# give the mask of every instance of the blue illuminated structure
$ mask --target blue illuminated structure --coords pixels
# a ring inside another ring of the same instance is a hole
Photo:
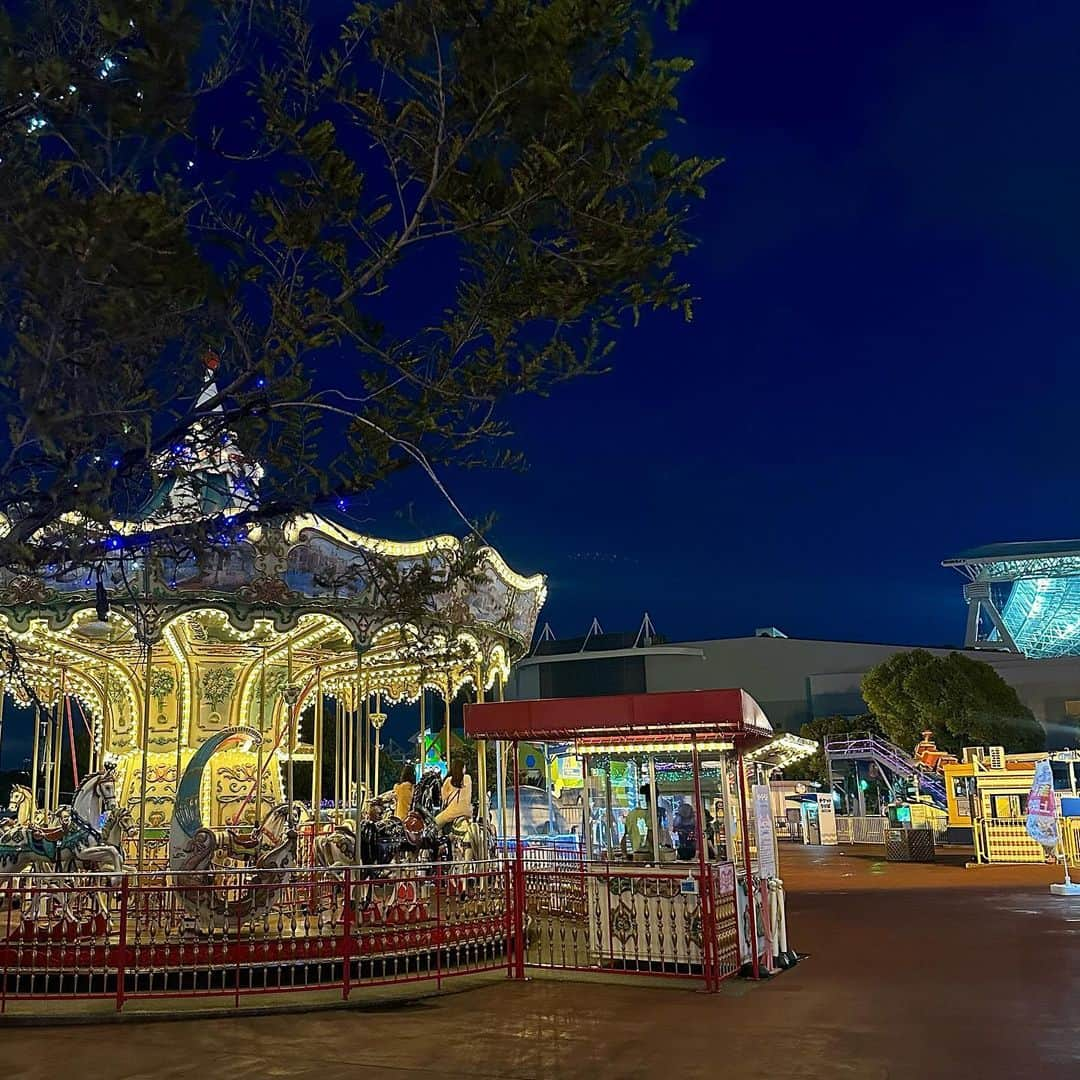
[[[1080,540],[1046,542],[996,544],[976,549],[944,561],[943,565],[957,570],[969,579],[963,591],[968,607],[966,647],[1013,651],[1035,659],[1080,654]]]

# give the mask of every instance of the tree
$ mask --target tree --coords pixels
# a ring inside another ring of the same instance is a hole
[[[798,735],[819,743],[819,749],[809,757],[784,770],[784,779],[806,780],[824,785],[828,779],[828,772],[824,750],[824,742],[828,736],[863,732],[880,733],[881,729],[874,716],[865,714],[857,717],[838,715],[816,718],[802,725]]]
[[[956,753],[967,745],[1003,745],[1008,752],[1035,752],[1045,747],[1045,733],[1029,709],[1021,703],[1015,691],[990,665],[954,651],[942,657],[920,649],[899,653],[867,672],[862,681],[862,695],[889,739],[909,752],[921,740],[923,730],[930,730],[939,747]]]
[[[402,468],[420,468],[446,498],[443,467],[513,463],[499,406],[512,394],[546,394],[563,379],[603,369],[621,327],[647,309],[676,308],[690,315],[691,295],[674,266],[693,245],[687,220],[714,161],[676,156],[665,142],[687,61],[654,55],[651,30],[659,5],[672,20],[683,3],[640,0],[414,0],[306,6],[299,0],[168,3],[163,0],[41,0],[7,5],[0,14],[0,347],[3,351],[0,395],[9,423],[0,463],[0,510],[11,524],[0,542],[0,567],[95,566],[111,536],[110,519],[137,517],[159,475],[182,477],[201,453],[234,435],[244,455],[265,467],[260,489],[240,511],[167,525],[173,543],[196,551],[265,521],[371,494]],[[216,392],[200,396],[207,361],[217,368]]]

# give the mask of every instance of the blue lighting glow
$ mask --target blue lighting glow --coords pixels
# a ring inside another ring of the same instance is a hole
[[[1071,576],[1030,578],[1015,581],[1000,614],[1018,649],[1027,656],[1041,658],[1080,654],[1080,578]]]

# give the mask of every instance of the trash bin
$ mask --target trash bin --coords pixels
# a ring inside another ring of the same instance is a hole
[[[935,852],[933,830],[926,828],[891,828],[887,830],[886,843],[886,860],[900,862],[934,862]]]

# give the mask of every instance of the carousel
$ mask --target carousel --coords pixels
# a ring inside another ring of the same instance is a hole
[[[37,825],[35,844],[65,844],[74,829],[101,843],[104,822],[73,814],[72,805],[90,782],[107,785],[118,844],[129,869],[183,871],[226,858],[247,865],[314,862],[321,829],[358,834],[367,803],[399,777],[380,776],[381,729],[392,706],[419,702],[418,757],[435,731],[435,760],[451,745],[450,704],[467,684],[474,700],[500,696],[511,663],[527,650],[546,591],[543,577],[516,574],[495,550],[443,536],[402,543],[364,535],[338,520],[313,514],[230,532],[195,557],[156,543],[155,532],[182,520],[231,520],[257,489],[263,470],[240,455],[228,437],[209,455],[195,431],[155,464],[156,487],[134,520],[114,521],[101,539],[102,557],[90,567],[0,578],[0,628],[10,641],[5,697],[35,714],[30,790],[15,789],[11,803],[18,826]],[[277,849],[304,819],[312,842],[282,856]],[[484,748],[479,747],[476,790],[489,791]],[[217,395],[210,371],[203,396]],[[18,844],[8,832],[4,851]]]

